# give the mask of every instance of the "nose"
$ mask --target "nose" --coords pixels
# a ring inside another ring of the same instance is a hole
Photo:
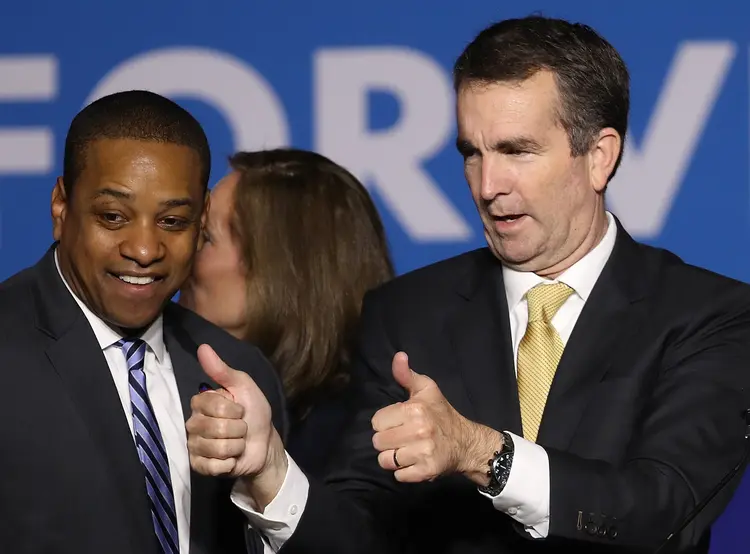
[[[120,244],[120,252],[122,256],[137,263],[140,267],[147,267],[159,261],[165,257],[166,249],[161,237],[160,230],[153,224],[144,223],[144,224],[130,226],[124,240]]]
[[[507,195],[512,191],[513,178],[500,156],[489,155],[484,157],[482,161],[481,182],[480,192],[483,200],[490,202],[498,196]]]

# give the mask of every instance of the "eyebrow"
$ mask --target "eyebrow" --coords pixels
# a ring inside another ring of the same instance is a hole
[[[491,146],[491,150],[500,153],[513,153],[523,151],[539,152],[543,149],[539,142],[529,137],[518,136],[498,141]],[[459,137],[456,141],[456,147],[460,153],[464,154],[474,152],[478,150],[469,140]]]
[[[127,200],[132,199],[132,195],[126,192],[110,188],[104,188],[96,191],[92,198],[92,199],[96,199],[102,197],[113,197],[119,199]]]
[[[97,190],[92,199],[96,199],[102,197],[111,197],[122,200],[132,200],[133,196],[131,193],[111,188],[105,188]],[[192,199],[188,197],[179,198],[170,199],[160,202],[161,206],[168,208],[172,208],[185,206],[192,207],[194,203]]]
[[[194,204],[192,199],[186,197],[184,198],[170,199],[160,203],[162,206],[170,208],[186,206],[191,208]]]

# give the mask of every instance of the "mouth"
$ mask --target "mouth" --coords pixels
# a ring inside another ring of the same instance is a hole
[[[505,222],[508,223],[516,221],[526,216],[524,215],[526,214],[508,214],[510,215],[498,216],[493,216],[493,218],[497,221]]]
[[[111,271],[109,275],[128,285],[138,287],[147,287],[162,280],[162,276],[154,274],[144,274],[122,273],[113,273]]]
[[[492,215],[495,231],[504,234],[514,232],[522,226],[528,217],[526,214],[517,213],[515,214],[506,214],[501,216],[497,215]]]

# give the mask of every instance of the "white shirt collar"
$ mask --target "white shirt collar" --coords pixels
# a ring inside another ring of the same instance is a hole
[[[60,269],[57,250],[55,249],[54,255],[56,268],[61,279],[89,322],[102,350],[106,349],[121,340],[123,336],[112,328],[90,310],[73,292],[66,281]],[[163,315],[160,315],[146,330],[140,338],[147,344],[156,357],[158,362],[162,363],[165,353],[165,347],[163,337]]]
[[[522,272],[503,266],[502,270],[508,307],[512,311],[521,302],[528,291],[535,286],[543,282],[550,283],[563,282],[573,289],[578,296],[585,302],[588,298],[605,265],[609,258],[614,247],[617,231],[617,225],[611,213],[607,212],[608,227],[604,236],[598,245],[556,279],[552,280],[545,279],[531,272]]]

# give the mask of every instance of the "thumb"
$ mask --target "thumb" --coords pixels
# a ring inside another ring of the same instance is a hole
[[[199,345],[197,353],[198,360],[204,371],[210,378],[223,388],[227,389],[238,386],[243,384],[241,379],[245,374],[235,370],[226,364],[210,346],[206,344]]]
[[[393,376],[397,383],[401,386],[412,396],[423,390],[433,382],[427,377],[414,372],[409,366],[407,353],[399,352],[393,357],[392,368]]]

